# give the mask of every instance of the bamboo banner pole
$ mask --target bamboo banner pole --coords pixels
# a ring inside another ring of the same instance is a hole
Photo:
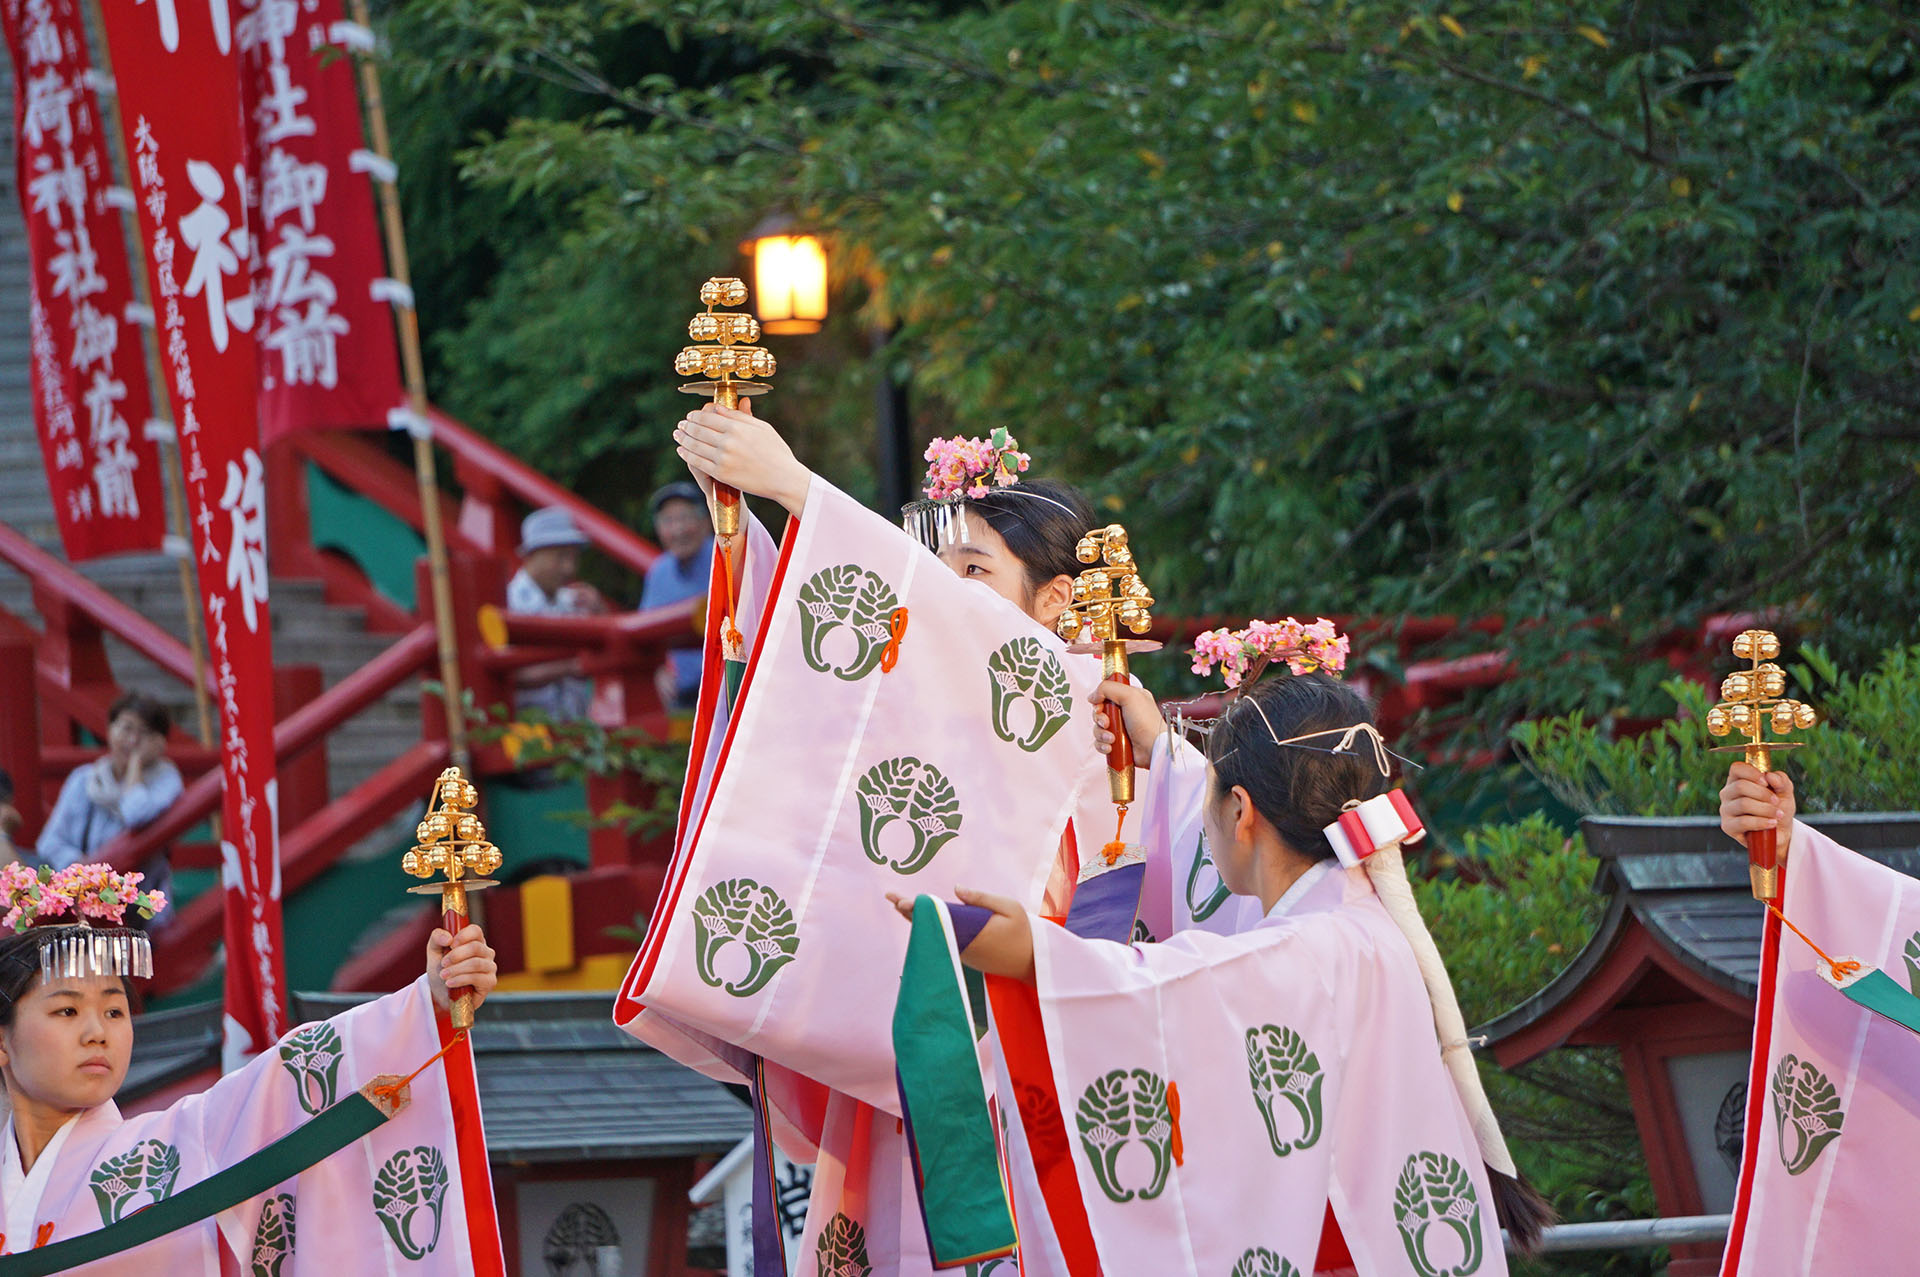
[[[166,484],[169,530],[178,543],[175,553],[184,611],[187,639],[194,672],[193,686],[198,739],[203,748],[213,748],[215,738],[209,689],[209,668],[202,626],[200,598],[187,511],[183,466],[159,359],[157,333],[143,343],[154,420],[165,424],[166,435],[156,442]],[[117,88],[103,88],[95,95],[103,100],[110,156],[126,187],[131,190],[131,171],[124,147]],[[147,245],[140,238],[136,216],[131,236],[137,248],[129,268],[136,302],[148,315],[153,314],[146,264]],[[108,83],[114,84],[110,52],[100,33],[104,30],[97,0],[85,0],[88,24],[95,36],[93,64],[104,72]],[[213,817],[216,840],[219,817]],[[154,325],[143,325],[151,334]]]
[[[450,752],[455,765],[470,773],[458,644],[453,621],[453,599],[431,437],[424,427],[428,405],[417,315],[410,298],[396,307],[404,377],[416,427],[413,432],[415,468],[427,543],[434,614]],[[410,291],[411,281],[396,180],[377,179],[390,277]],[[382,160],[391,163],[391,147],[377,67],[369,50],[358,57],[363,97],[372,150]],[[348,0],[352,22],[372,33],[368,0]]]

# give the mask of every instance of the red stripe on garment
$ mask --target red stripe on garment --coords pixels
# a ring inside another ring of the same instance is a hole
[[[1072,1277],[1099,1277],[1100,1265],[1080,1191],[1053,1078],[1036,991],[1023,983],[989,975],[985,981],[996,1033],[1011,1076],[1016,1104],[1048,1215]]]
[[[1355,1272],[1355,1262],[1345,1241],[1343,1234],[1329,1202],[1326,1213],[1314,1267],[1316,1277],[1336,1277],[1340,1274]]]
[[[1766,1094],[1781,934],[1779,915],[1768,909],[1765,914],[1759,985],[1756,999],[1754,1036],[1750,1060],[1744,1145],[1730,1229],[1722,1259],[1721,1277],[1735,1277],[1757,1169],[1758,1150],[1766,1117],[1764,1106]],[[1777,908],[1784,909],[1786,884],[1783,877]]]
[[[507,1277],[480,1111],[471,1037],[442,1056],[447,1081],[474,1277]],[[449,1017],[443,1013],[436,1013],[436,1029],[441,1046],[445,1048],[455,1035]]]
[[[617,997],[614,1019],[625,1024],[645,1009],[638,996],[651,976],[669,926],[649,927],[643,946]],[[746,670],[707,793],[708,810],[737,735],[743,708],[764,648],[765,617],[754,642]],[[708,811],[703,810],[692,841],[683,841],[676,851],[654,917],[672,918],[687,877],[689,856],[685,855],[697,841]],[[800,519],[790,517],[768,593],[769,607],[776,600],[796,542]],[[702,708],[710,721],[713,707],[706,694],[707,683],[703,675]]]

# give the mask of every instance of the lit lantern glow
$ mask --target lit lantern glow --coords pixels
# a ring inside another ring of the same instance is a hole
[[[766,234],[751,240],[754,284],[753,301],[763,332],[775,335],[811,334],[820,331],[827,314],[827,259],[824,247],[817,236],[798,234]]]

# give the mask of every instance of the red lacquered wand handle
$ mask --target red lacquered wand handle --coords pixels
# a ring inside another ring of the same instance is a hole
[[[1123,806],[1133,802],[1135,789],[1135,759],[1133,747],[1125,725],[1123,709],[1116,703],[1109,701],[1102,705],[1107,729],[1114,735],[1114,741],[1108,752],[1107,761],[1110,772],[1110,792],[1114,802]],[[1107,681],[1127,683],[1126,675],[1118,673],[1108,676]]]
[[[452,938],[470,922],[466,909],[466,893],[463,887],[450,882],[443,891],[443,907],[442,926]],[[451,1022],[455,1030],[470,1028],[474,1024],[475,998],[471,989],[464,989],[457,992],[451,991]]]

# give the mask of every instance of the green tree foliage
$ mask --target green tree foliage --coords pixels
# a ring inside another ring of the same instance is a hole
[[[642,399],[651,430],[676,412],[661,361],[677,340],[685,290],[769,209],[785,206],[835,237],[840,272],[873,320],[903,323],[896,347],[927,410],[973,432],[1008,423],[1046,462],[1132,514],[1158,589],[1176,610],[1496,613],[1555,622],[1518,633],[1526,700],[1545,709],[1653,708],[1659,675],[1622,654],[1668,624],[1732,605],[1789,604],[1845,656],[1907,638],[1920,524],[1905,514],[1920,476],[1913,384],[1920,292],[1912,250],[1920,175],[1912,25],[1893,7],[1838,3],[1487,3],[1460,10],[1302,0],[1167,4],[1074,0],[949,3],[647,0],[428,0],[407,10],[432,74],[473,73],[566,102],[517,117],[467,152],[465,174],[509,208],[538,208],[548,224],[450,341],[484,384],[449,388],[524,435],[592,446]],[[868,385],[843,376],[844,390],[775,404],[816,465],[837,473],[817,422],[861,416]]]

